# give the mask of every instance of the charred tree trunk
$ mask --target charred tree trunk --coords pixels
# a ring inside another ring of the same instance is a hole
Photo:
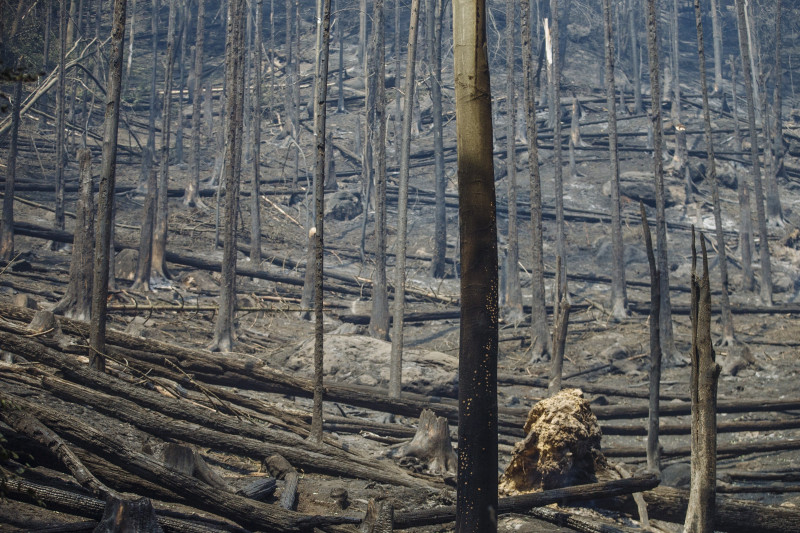
[[[613,257],[611,298],[612,316],[617,320],[621,320],[628,316],[624,261],[624,254],[620,207],[619,157],[617,149],[618,139],[617,132],[615,72],[614,39],[614,34],[612,25],[610,0],[603,0],[605,47],[605,75],[606,99],[609,115],[609,152],[611,168],[610,182],[611,186],[611,202],[610,207],[612,223],[612,241]]]
[[[716,416],[717,384],[721,367],[716,363],[711,337],[711,304],[708,263],[704,236],[700,234],[702,253],[702,277],[698,277],[696,272],[697,254],[693,229],[692,236],[692,342],[691,357],[692,361],[691,380],[692,409],[691,460],[691,484],[688,507],[684,527],[685,533],[714,533],[716,497]]]
[[[562,258],[562,270],[559,274],[561,284],[566,286],[567,257],[563,199],[563,169],[561,116],[560,89],[561,76],[559,24],[559,0],[550,0],[551,23],[550,30],[551,52],[550,62],[551,84],[550,90],[551,100],[551,112],[553,117],[554,137],[554,186],[556,221],[556,255]]]
[[[162,110],[162,132],[160,152],[160,165],[157,212],[153,243],[152,270],[153,276],[161,280],[169,279],[170,275],[166,265],[166,250],[168,234],[168,196],[171,123],[171,98],[175,57],[175,38],[176,0],[170,0],[167,39],[164,92],[164,98]]]
[[[387,340],[389,333],[389,318],[386,270],[386,155],[385,151],[386,135],[386,115],[385,78],[384,7],[383,0],[376,0],[373,17],[374,25],[373,39],[376,43],[376,68],[373,75],[377,76],[375,111],[374,141],[372,145],[374,152],[373,159],[375,182],[375,210],[376,268],[374,277],[373,302],[369,328],[369,333],[372,337]]]
[[[179,164],[184,164],[184,122],[183,107],[185,76],[186,51],[188,24],[188,1],[184,0],[179,7],[178,15],[180,19],[179,29],[180,45],[178,84],[178,103],[176,129],[175,154],[175,162]]]
[[[530,19],[530,0],[521,0],[521,23],[523,66],[523,81],[529,156],[532,250],[532,263],[531,284],[532,288],[531,335],[531,353],[530,364],[546,360],[552,351],[551,339],[548,332],[545,289],[544,285],[543,238],[541,184],[538,150],[537,127],[535,116],[535,99],[529,23]]]
[[[263,63],[262,42],[262,0],[256,0],[255,14],[254,55],[254,82],[252,102],[253,106],[252,120],[253,166],[253,171],[251,197],[250,259],[255,269],[259,269],[261,262],[261,225],[260,202],[260,175],[261,153],[262,101],[262,67]]]
[[[721,206],[716,169],[715,149],[714,148],[710,115],[705,53],[704,48],[704,38],[700,0],[695,0],[694,5],[698,50],[699,67],[703,105],[704,131],[707,150],[708,176],[712,189],[712,197],[718,255],[720,271],[721,291],[720,301],[723,332],[720,344],[725,346],[733,344],[735,340],[734,330],[729,298],[729,282],[727,264],[727,253],[722,223]]]
[[[190,175],[185,190],[183,204],[188,207],[205,207],[199,197],[200,167],[200,140],[201,118],[201,108],[205,29],[205,0],[198,0],[194,61],[194,68],[192,114],[191,126],[192,130],[191,163]],[[205,120],[210,120],[211,116],[205,116]]]
[[[636,18],[639,8],[635,0],[628,0],[628,17],[630,48],[631,52],[630,57],[633,64],[634,90],[634,95],[633,114],[639,114],[643,111],[641,80],[642,78],[640,53],[639,34],[637,27]]]
[[[447,182],[444,171],[443,139],[442,96],[441,90],[442,76],[441,72],[442,24],[442,0],[431,0],[428,15],[428,27],[429,47],[432,58],[432,72],[431,89],[433,124],[434,150],[435,208],[434,248],[431,266],[431,275],[435,278],[443,278],[445,274],[447,241],[447,219],[445,203],[445,194]]]
[[[147,193],[143,213],[136,277],[132,286],[132,290],[150,291],[150,281],[152,266],[152,246],[157,196],[157,171],[152,169],[147,185]]]
[[[149,114],[148,119],[148,133],[146,147],[143,151],[142,168],[140,175],[140,185],[144,185],[149,178],[151,168],[154,164],[155,154],[155,126],[158,110],[156,88],[156,84],[158,60],[158,34],[159,23],[160,0],[152,0],[151,12],[151,33],[152,67],[150,81]]]
[[[78,157],[80,168],[80,196],[76,212],[75,228],[72,255],[70,265],[70,279],[65,295],[51,311],[55,314],[63,314],[70,318],[89,322],[91,310],[91,298],[93,282],[93,265],[95,244],[94,227],[95,218],[93,192],[93,181],[91,171],[91,154],[89,149],[83,148],[78,151]]]
[[[20,118],[20,108],[22,96],[22,80],[15,81],[12,108],[12,121],[10,141],[6,165],[3,205],[2,230],[0,237],[0,259],[7,262],[11,261],[14,255],[14,202],[18,137]]]
[[[497,530],[497,407],[496,384],[498,340],[497,262],[494,174],[493,167],[491,98],[486,33],[486,7],[483,0],[456,0],[453,5],[454,66],[455,75],[461,258],[461,300],[462,308],[459,356],[459,400],[457,508],[456,532],[489,532]]]
[[[228,8],[229,12],[226,34],[226,66],[225,77],[229,92],[226,105],[225,177],[225,222],[223,238],[224,242],[219,303],[219,313],[210,350],[227,352],[231,350],[235,339],[234,324],[234,317],[236,302],[236,220],[238,208],[242,154],[244,77],[244,56],[245,52],[244,31],[245,0],[230,0]]]
[[[111,50],[109,62],[109,82],[106,98],[101,173],[99,187],[91,313],[90,342],[89,354],[91,367],[99,371],[104,371],[105,365],[106,312],[109,276],[109,266],[112,229],[118,129],[126,11],[126,0],[115,0],[113,5],[111,43]]]
[[[723,60],[722,39],[722,28],[719,19],[719,2],[722,0],[710,0],[710,6],[712,25],[712,36],[714,55],[714,79],[713,94],[717,95],[722,92],[722,64]]]
[[[647,442],[647,467],[650,472],[660,472],[661,452],[659,441],[660,394],[661,362],[662,356],[660,338],[660,285],[659,281],[660,275],[653,250],[652,239],[649,225],[643,205],[640,201],[640,209],[645,245],[648,259],[650,275],[650,315],[649,320],[650,332],[649,407]]]
[[[66,0],[62,0],[60,4],[59,17],[59,38],[60,42],[58,76],[56,98],[56,144],[55,148],[56,154],[55,197],[55,209],[54,228],[58,230],[64,230],[64,179],[65,153],[65,100],[66,96],[65,85],[65,58],[67,43],[67,9]],[[51,244],[53,251],[61,246],[55,242]]]
[[[778,177],[785,178],[783,137],[782,130],[782,88],[783,70],[781,61],[782,37],[782,0],[776,0],[775,31],[775,64],[774,71],[775,81],[773,105],[774,109],[774,120],[773,137],[771,141],[765,134],[765,142],[772,145],[772,168],[767,177],[766,212],[767,222],[770,227],[780,228],[785,226],[777,183]],[[764,115],[765,122],[768,115],[765,110]]]
[[[761,274],[760,287],[760,298],[763,304],[768,306],[772,306],[772,288],[770,255],[764,203],[764,194],[761,179],[761,171],[758,150],[758,143],[756,125],[753,74],[751,68],[751,52],[744,9],[744,0],[736,0],[736,6],[739,36],[739,41],[742,58],[743,75],[745,86],[747,101],[748,125],[750,137],[750,154],[751,164],[750,173],[755,193],[756,213],[760,243],[759,244]]]

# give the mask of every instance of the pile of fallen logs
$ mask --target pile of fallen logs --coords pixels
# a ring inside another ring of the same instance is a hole
[[[407,529],[450,522],[456,517],[452,506],[391,511],[391,500],[370,504],[368,515],[331,508],[329,513],[312,515],[297,512],[298,484],[313,483],[314,475],[369,480],[390,487],[407,487],[433,494],[445,488],[441,476],[413,474],[389,460],[368,457],[328,436],[321,445],[308,440],[311,414],[299,407],[285,408],[262,393],[311,397],[311,381],[270,368],[257,358],[243,354],[217,354],[109,331],[107,345],[108,372],[99,374],[86,364],[87,323],[0,303],[0,348],[14,362],[0,364],[0,431],[8,449],[33,455],[32,464],[43,465],[71,476],[69,483],[42,475],[10,477],[3,490],[8,499],[38,502],[78,517],[71,530],[92,530],[102,522],[129,515],[164,531],[241,531],[245,529],[275,531],[359,531],[376,531],[381,528]],[[530,511],[543,505],[594,500],[630,513],[627,495],[644,491],[651,518],[679,519],[686,507],[686,493],[657,487],[658,477],[647,475],[500,499],[500,513],[531,513],[542,519],[564,522],[563,513]],[[401,399],[390,399],[382,390],[327,382],[326,399],[377,411],[417,417],[425,408],[455,424],[457,420],[455,401],[405,393]],[[717,497],[719,530],[798,531],[800,511]],[[236,487],[217,474],[199,451],[205,449],[235,455],[263,465],[265,472]],[[371,432],[393,441],[412,438],[413,428],[339,416],[327,418],[327,430]],[[519,434],[525,414],[521,409],[501,411],[501,440]],[[597,407],[600,419],[642,416],[636,408],[618,409]],[[775,402],[774,409],[798,408],[797,402]],[[30,322],[52,326],[46,329],[31,329]],[[676,414],[687,413],[688,405],[674,408]],[[311,476],[302,480],[298,471]],[[151,499],[143,504],[138,496]]]

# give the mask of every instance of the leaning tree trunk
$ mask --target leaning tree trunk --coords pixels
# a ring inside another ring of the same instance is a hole
[[[757,220],[760,243],[759,249],[760,255],[761,278],[760,283],[760,299],[764,305],[772,306],[772,288],[770,256],[764,204],[764,194],[762,186],[755,113],[755,102],[752,71],[751,66],[751,53],[744,10],[744,0],[736,0],[736,7],[738,23],[740,49],[742,56],[743,75],[747,100],[748,124],[750,140],[751,177],[755,194]]]
[[[102,155],[102,163],[99,187],[92,296],[89,357],[91,367],[102,372],[105,368],[105,356],[106,318],[109,272],[109,267],[115,180],[117,143],[123,61],[125,21],[126,17],[126,0],[114,0],[109,63],[109,81],[107,90]]]
[[[385,148],[386,134],[385,60],[384,43],[384,0],[376,0],[373,17],[375,30],[373,39],[377,40],[376,53],[376,68],[374,74],[377,78],[377,85],[375,107],[375,140],[372,144],[374,152],[373,163],[375,167],[375,195],[376,203],[375,210],[376,268],[374,278],[372,311],[369,326],[369,333],[372,337],[387,340],[389,331],[389,318],[386,270],[386,152]]]
[[[95,219],[93,191],[93,181],[91,171],[91,151],[87,148],[81,148],[78,152],[78,157],[80,169],[80,195],[76,211],[76,215],[72,255],[70,265],[69,283],[65,294],[51,311],[56,314],[60,314],[78,320],[89,321],[91,310],[91,294],[92,288],[94,251],[95,247],[93,223]]]
[[[199,197],[200,169],[200,141],[201,117],[202,79],[205,30],[205,0],[198,0],[194,62],[193,98],[192,107],[192,121],[191,125],[192,131],[191,168],[184,194],[183,204],[188,207],[205,207]],[[206,120],[211,120],[207,115]]]
[[[15,82],[12,106],[12,118],[11,135],[6,165],[3,206],[2,229],[0,236],[0,259],[4,261],[11,261],[14,255],[14,194],[16,175],[16,165],[19,127],[20,119],[20,107],[22,96],[22,80]]]
[[[669,285],[667,243],[664,192],[664,176],[662,152],[663,137],[661,103],[661,94],[660,72],[658,50],[658,14],[655,7],[655,0],[647,0],[647,9],[648,47],[651,90],[651,124],[653,132],[655,189],[656,205],[656,241],[660,279],[661,306],[660,313],[660,332],[662,344],[662,352],[668,360],[673,360],[678,356],[675,348],[672,325]]]
[[[170,0],[165,71],[164,96],[162,116],[162,132],[160,152],[160,169],[158,191],[158,202],[153,244],[152,271],[153,276],[162,280],[169,279],[169,272],[166,265],[166,253],[168,230],[168,198],[171,116],[171,97],[175,56],[175,36],[176,0]]]
[[[522,319],[523,312],[521,286],[518,267],[519,259],[519,244],[517,218],[516,128],[516,97],[514,68],[515,24],[515,0],[506,0],[506,87],[507,91],[506,114],[506,127],[508,186],[508,213],[507,260],[505,272],[505,285],[504,289],[505,299],[502,303],[505,315],[515,324]]]
[[[314,105],[314,121],[316,145],[314,186],[315,190],[315,204],[316,234],[313,240],[314,248],[314,301],[315,323],[313,414],[310,437],[320,445],[323,441],[323,308],[324,211],[324,192],[326,161],[326,117],[327,84],[329,65],[331,0],[318,0],[322,12],[318,14],[318,30],[317,66]]]
[[[408,194],[409,162],[411,139],[411,126],[414,97],[418,26],[419,16],[419,0],[412,0],[410,18],[405,79],[404,101],[401,134],[398,205],[398,230],[395,272],[396,276],[393,318],[393,329],[390,364],[389,397],[399,398],[402,388],[402,371],[403,335],[405,304],[406,262],[408,207]]]
[[[244,17],[246,0],[230,0],[228,8],[229,12],[226,34],[225,76],[229,92],[226,104],[227,121],[225,151],[225,213],[224,241],[219,302],[219,314],[215,324],[214,337],[209,349],[213,351],[230,351],[234,342],[234,317],[236,301],[236,219],[238,207],[242,155],[244,74]]]
[[[708,177],[712,187],[712,197],[720,275],[722,289],[720,298],[721,314],[723,329],[721,344],[726,346],[735,343],[734,330],[729,298],[729,283],[727,265],[727,253],[722,223],[721,206],[716,168],[715,152],[713,140],[708,97],[708,88],[706,72],[706,61],[704,49],[704,39],[700,1],[696,0],[694,2],[700,73],[705,139],[707,149]]]
[[[529,155],[532,249],[532,261],[531,284],[532,288],[531,333],[531,364],[545,360],[552,352],[551,338],[548,332],[544,278],[543,251],[543,237],[541,183],[538,152],[537,126],[535,116],[535,99],[529,27],[530,13],[530,0],[521,0],[521,24],[523,67],[523,82]]]
[[[433,123],[434,151],[435,206],[434,249],[431,264],[431,275],[435,278],[441,278],[445,277],[447,239],[447,221],[445,201],[446,186],[447,182],[444,171],[443,139],[442,96],[441,90],[442,74],[441,75],[442,0],[431,0],[428,16],[428,25],[430,29],[428,33],[432,67],[431,91]]]
[[[461,256],[461,315],[459,361],[459,402],[457,503],[456,532],[491,532],[497,530],[497,390],[496,383],[498,342],[497,255],[494,176],[493,163],[491,97],[485,24],[486,8],[483,0],[455,0],[453,4],[454,67],[455,75],[457,145]]]
[[[615,319],[620,320],[628,316],[625,278],[623,241],[621,224],[620,199],[619,164],[616,107],[615,93],[614,34],[612,25],[610,0],[603,0],[605,47],[605,74],[606,98],[609,115],[609,152],[611,168],[611,193],[612,243],[613,255],[611,297],[612,315]]]

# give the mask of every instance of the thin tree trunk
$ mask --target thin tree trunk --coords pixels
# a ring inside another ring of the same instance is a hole
[[[223,254],[219,302],[219,314],[215,324],[214,337],[209,349],[213,351],[230,351],[235,341],[234,318],[236,302],[236,222],[239,194],[242,157],[244,81],[244,56],[245,52],[244,29],[245,0],[229,0],[229,11],[226,35],[226,66],[225,77],[229,92],[226,104],[227,121],[224,165],[225,171],[225,217]]]
[[[143,217],[140,238],[139,252],[136,276],[131,289],[146,292],[150,291],[150,281],[152,266],[152,248],[153,234],[157,196],[157,171],[153,169],[147,184],[147,191],[143,213]]]
[[[126,0],[115,0],[113,6],[110,59],[109,60],[109,81],[106,99],[102,156],[102,164],[99,187],[92,295],[89,356],[91,367],[99,371],[105,371],[106,312],[108,291],[110,250],[112,229],[118,129],[126,12]]]
[[[373,158],[375,182],[375,214],[376,264],[374,278],[372,310],[369,327],[370,336],[388,341],[389,325],[388,296],[386,272],[386,161],[385,146],[386,138],[385,55],[384,32],[384,0],[376,0],[373,14],[374,28],[373,38],[376,42],[376,67],[373,72],[377,79],[375,109],[375,139],[372,145],[375,152]]]
[[[175,162],[179,164],[184,164],[184,121],[183,108],[185,77],[186,48],[187,42],[188,23],[187,0],[183,0],[179,8],[180,25],[178,30],[180,37],[180,47],[178,85],[178,102],[176,130],[175,153]]]
[[[782,130],[782,86],[783,70],[781,62],[782,37],[782,0],[776,0],[775,31],[775,68],[774,72],[775,78],[774,97],[773,101],[775,122],[771,141],[772,147],[772,168],[767,177],[766,212],[768,226],[777,228],[785,227],[777,182],[778,177],[785,178],[784,162],[784,152]],[[770,145],[770,140],[765,134],[765,142]],[[768,115],[764,112],[765,122]]]
[[[723,79],[722,74],[723,51],[722,50],[722,29],[719,18],[719,2],[722,0],[710,0],[710,6],[712,25],[712,36],[714,55],[714,81],[713,94],[720,94],[722,90],[722,83]]]
[[[752,264],[752,260],[754,249],[754,241],[749,187],[746,180],[739,176],[737,183],[737,193],[740,211],[741,226],[739,230],[739,245],[743,272],[742,287],[745,291],[753,291],[755,287],[755,279]],[[729,59],[731,70],[734,134],[734,147],[738,152],[742,152],[742,139],[739,126],[738,111],[738,102],[736,86],[736,70],[734,57],[731,55]]]
[[[659,441],[660,393],[661,365],[662,357],[660,337],[660,285],[659,281],[660,275],[653,251],[652,238],[643,203],[640,202],[640,209],[644,238],[650,273],[650,302],[649,331],[650,335],[649,406],[647,441],[647,467],[650,472],[660,472],[661,452]]]
[[[59,55],[59,67],[56,98],[56,157],[55,196],[55,208],[54,229],[64,230],[64,195],[65,137],[65,99],[66,95],[65,88],[65,58],[67,43],[67,10],[66,1],[64,0],[60,4],[59,17],[59,38],[60,42]],[[52,243],[52,249],[57,249],[62,245]]]
[[[170,275],[166,265],[166,252],[168,233],[168,196],[171,125],[171,94],[172,90],[175,55],[175,38],[176,0],[170,0],[167,39],[163,109],[162,114],[162,132],[160,152],[160,165],[158,202],[153,244],[153,260],[152,271],[153,277],[163,280],[169,279]]]
[[[714,533],[716,498],[716,418],[717,384],[721,368],[715,361],[715,355],[712,345],[710,328],[711,322],[711,302],[708,263],[704,236],[700,234],[702,253],[702,277],[698,277],[696,271],[697,253],[693,229],[692,236],[692,347],[691,394],[692,398],[691,465],[691,482],[688,506],[684,526],[684,533]]]
[[[660,320],[660,333],[662,353],[666,355],[668,361],[674,361],[678,356],[675,346],[672,330],[671,307],[669,292],[668,257],[667,250],[666,227],[664,193],[664,178],[662,153],[663,137],[661,105],[661,94],[660,72],[658,52],[658,16],[655,6],[655,0],[647,0],[647,20],[649,61],[651,92],[651,125],[653,130],[655,191],[656,203],[656,242],[658,253],[658,267],[660,274],[660,295],[661,299]]]
[[[260,204],[260,179],[261,145],[262,107],[262,66],[263,62],[262,47],[262,0],[256,0],[255,17],[254,56],[254,74],[252,130],[253,154],[253,172],[251,196],[251,204],[250,259],[255,269],[259,269],[261,262],[261,227]]]
[[[3,206],[2,229],[0,236],[0,260],[8,262],[12,260],[14,255],[14,202],[18,137],[20,118],[20,109],[22,97],[22,81],[18,80],[14,85],[12,108],[12,121],[10,141],[6,164]]]
[[[205,0],[198,0],[194,62],[193,98],[192,111],[192,146],[190,175],[185,190],[183,204],[188,207],[205,207],[199,197],[200,167],[201,106],[204,51],[205,25]],[[204,116],[205,120],[211,120],[211,116]]]
[[[132,62],[134,50],[136,16],[136,10],[137,0],[131,0],[129,41],[127,62],[126,67],[125,79],[130,81],[130,75],[132,66]]]
[[[486,7],[483,0],[455,0],[453,4],[453,24],[457,143],[461,255],[461,300],[462,308],[459,356],[459,388],[458,469],[456,513],[456,531],[489,533],[497,530],[497,407],[496,384],[498,337],[497,288],[497,254],[493,160],[491,99],[486,34]]]
[[[400,150],[400,158],[398,202],[398,230],[395,272],[396,276],[393,318],[394,316],[390,365],[389,396],[396,399],[401,395],[402,383],[403,329],[404,325],[405,300],[408,203],[409,160],[411,143],[411,126],[414,97],[419,9],[419,0],[412,0],[411,7],[405,77],[404,102],[402,122],[402,136]]]
[[[341,16],[340,5],[340,1],[336,0],[335,8],[336,16],[338,55],[338,83],[337,87],[338,91],[337,113],[342,113],[346,112],[343,86],[345,66],[344,65],[344,29],[343,31],[344,22]]]
[[[141,187],[145,184],[149,178],[151,168],[154,164],[155,154],[155,126],[158,109],[157,102],[156,85],[158,58],[158,36],[160,3],[159,0],[152,0],[151,28],[152,66],[150,82],[149,114],[148,121],[148,136],[145,150],[143,150],[142,167],[139,181]]]
[[[442,29],[442,0],[432,0],[428,16],[428,24],[431,28],[428,34],[432,60],[432,70],[431,89],[433,124],[434,150],[435,207],[434,216],[435,221],[434,234],[434,249],[431,264],[431,275],[435,278],[441,278],[445,277],[447,239],[447,221],[445,201],[446,183],[444,171],[442,101],[441,85],[442,81],[441,67]]]
[[[331,0],[317,0],[321,4],[322,14],[318,20],[317,31],[320,36],[318,40],[319,45],[316,51],[318,64],[315,84],[314,113],[316,148],[315,175],[314,179],[315,197],[316,234],[313,240],[315,261],[314,268],[314,292],[315,328],[313,413],[310,438],[319,444],[323,442],[323,311],[324,297],[323,293],[324,199],[324,191],[326,160],[326,117],[327,84],[329,63]]]
[[[504,291],[505,299],[502,303],[505,314],[512,323],[516,324],[522,320],[523,312],[521,286],[519,274],[519,245],[517,211],[516,111],[517,113],[515,82],[514,56],[515,40],[515,0],[506,0],[506,87],[507,91],[506,114],[506,130],[507,152],[506,160],[508,176],[508,229],[507,244],[508,248]]]
[[[728,261],[723,228],[722,223],[721,206],[716,168],[716,164],[708,97],[708,88],[706,72],[706,61],[704,47],[704,38],[700,0],[695,0],[694,2],[699,64],[703,110],[705,140],[707,149],[708,175],[712,188],[712,197],[721,285],[722,287],[720,301],[723,332],[720,344],[726,346],[735,343],[735,336],[729,298],[729,282],[727,265]]]
[[[609,115],[609,151],[611,170],[611,202],[610,207],[612,223],[612,242],[613,256],[611,298],[612,316],[619,321],[628,316],[624,261],[624,249],[621,222],[620,205],[619,158],[617,148],[618,141],[615,93],[614,35],[611,18],[611,9],[610,0],[603,0],[605,47],[605,76],[606,98]]]
[[[643,109],[642,100],[641,77],[642,79],[639,39],[639,33],[637,29],[636,18],[637,11],[636,0],[629,0],[628,5],[628,16],[630,43],[631,54],[630,55],[633,65],[634,89],[634,105],[633,114],[641,114]]]
[[[552,59],[550,64],[551,74],[551,106],[554,122],[554,185],[556,224],[556,255],[562,257],[562,269],[559,274],[562,285],[566,285],[566,267],[568,260],[566,246],[563,197],[563,166],[561,126],[560,84],[561,76],[559,26],[559,5],[558,0],[550,0],[551,22],[550,26]]]
[[[359,22],[358,45],[358,64],[364,69],[367,55],[367,27],[368,23],[367,10],[367,0],[359,0]]]
[[[756,213],[759,235],[759,243],[761,275],[760,286],[760,298],[763,304],[768,306],[772,306],[772,288],[770,256],[764,204],[764,196],[761,178],[761,172],[758,151],[758,143],[756,126],[755,107],[756,100],[754,95],[753,76],[751,69],[751,49],[748,40],[747,25],[745,19],[744,0],[736,0],[736,7],[738,23],[740,49],[742,55],[743,75],[747,100],[748,124],[750,139],[751,177],[755,193]]]
[[[541,185],[538,150],[537,127],[535,116],[535,98],[529,27],[530,15],[530,0],[521,0],[521,23],[523,66],[523,81],[529,156],[531,219],[532,245],[532,261],[531,284],[532,288],[531,335],[531,356],[529,364],[545,360],[552,352],[551,338],[548,332],[545,289],[544,285],[543,240]]]
[[[94,211],[93,182],[91,171],[91,154],[89,149],[81,148],[78,152],[78,157],[80,168],[80,195],[76,213],[73,246],[70,266],[69,283],[65,294],[52,310],[53,314],[60,314],[77,320],[88,321],[91,315],[91,300],[93,280],[93,265],[95,244],[94,225],[95,215]]]

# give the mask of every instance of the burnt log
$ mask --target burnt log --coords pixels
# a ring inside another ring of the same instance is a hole
[[[130,531],[138,533],[164,533],[157,520],[152,504],[149,499],[144,497],[133,500],[123,499],[116,497],[108,497],[106,503],[103,515],[93,533],[115,533],[121,531]]]
[[[278,505],[285,509],[293,509],[297,502],[297,493],[299,477],[294,467],[282,456],[278,454],[274,454],[264,459],[264,464],[272,475],[285,481],[284,487],[279,500]]]

